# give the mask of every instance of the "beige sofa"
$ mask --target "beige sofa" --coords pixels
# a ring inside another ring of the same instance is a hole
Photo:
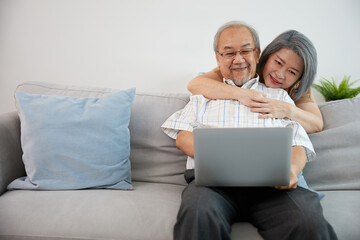
[[[16,178],[26,175],[23,163],[20,136],[21,131],[19,118],[16,112],[5,113],[0,116],[0,239],[84,239],[165,240],[172,239],[172,232],[181,199],[181,193],[185,185],[183,174],[185,168],[186,156],[176,148],[174,142],[161,131],[160,126],[172,113],[184,107],[188,100],[189,94],[137,93],[131,109],[130,133],[131,137],[131,151],[130,158],[134,190],[130,191],[98,189],[55,191],[41,191],[21,190],[7,191],[7,185]],[[323,114],[325,124],[322,132],[310,135],[318,157],[306,166],[304,173],[309,185],[327,195],[322,201],[325,216],[337,232],[339,239],[350,240],[360,239],[360,229],[358,225],[360,220],[360,98],[322,103],[320,107]],[[33,82],[23,84],[18,87],[19,91],[39,94],[101,97],[115,90],[98,88],[65,86],[47,83]],[[232,239],[261,239],[256,230],[251,224],[242,222],[233,224]]]

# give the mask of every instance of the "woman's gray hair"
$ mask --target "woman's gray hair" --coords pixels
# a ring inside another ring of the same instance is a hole
[[[236,28],[244,27],[248,29],[251,33],[253,37],[253,39],[255,43],[255,47],[258,49],[260,49],[260,41],[257,33],[255,29],[249,25],[244,22],[238,21],[230,21],[221,26],[218,30],[214,38],[213,46],[215,53],[218,51],[218,43],[221,33],[225,30],[229,28],[238,27]]]
[[[292,85],[288,91],[293,100],[297,100],[302,97],[305,92],[310,88],[315,78],[316,73],[317,69],[317,53],[315,48],[313,44],[306,36],[299,32],[295,30],[290,30],[281,34],[277,37],[266,47],[262,53],[257,67],[257,71],[260,77],[261,81],[263,81],[263,75],[262,75],[264,67],[269,57],[276,52],[283,48],[287,48],[292,50],[298,55],[302,58],[304,65],[303,73],[297,81]]]

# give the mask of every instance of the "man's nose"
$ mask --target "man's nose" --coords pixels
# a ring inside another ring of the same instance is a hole
[[[238,52],[237,51],[234,59],[235,64],[236,63],[240,63],[245,62],[245,60],[243,56]]]

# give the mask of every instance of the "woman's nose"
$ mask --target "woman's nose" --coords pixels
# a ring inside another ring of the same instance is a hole
[[[282,68],[281,68],[277,70],[276,73],[277,77],[280,79],[284,79],[285,75],[285,72],[286,70]]]

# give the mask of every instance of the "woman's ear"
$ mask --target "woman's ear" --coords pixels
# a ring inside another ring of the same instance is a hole
[[[293,92],[296,91],[297,87],[298,88],[300,84],[301,77],[290,87],[289,87],[288,91],[287,91],[292,98],[292,96]]]

